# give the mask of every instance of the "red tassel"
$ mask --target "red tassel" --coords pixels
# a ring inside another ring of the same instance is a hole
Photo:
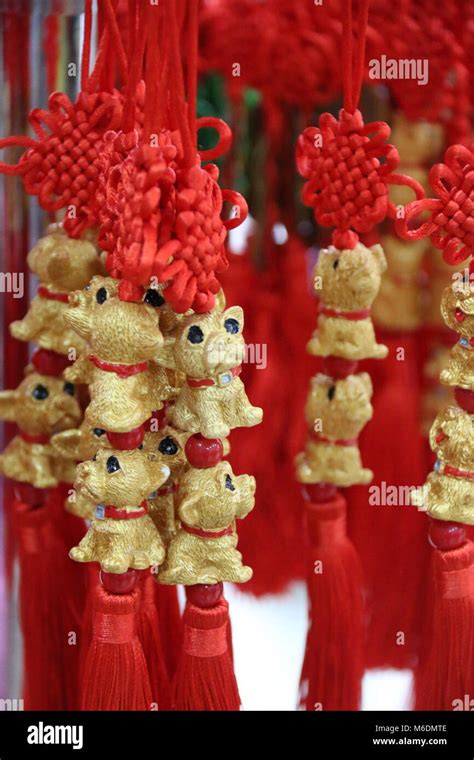
[[[424,585],[429,565],[429,548],[426,541],[425,522],[421,514],[411,507],[407,495],[405,505],[369,504],[369,486],[358,486],[348,491],[348,531],[361,559],[368,598],[367,603],[369,622],[366,652],[366,668],[387,667],[407,668],[415,665],[423,617],[421,601],[424,595]],[[371,487],[378,487],[382,494],[384,485],[401,494],[424,482],[426,471],[424,445],[419,428],[420,406],[420,385],[416,367],[417,348],[414,336],[383,334],[379,339],[390,347],[389,357],[382,362],[369,362],[374,388],[374,417],[361,434],[360,441],[361,456],[365,466],[373,470],[374,478]],[[387,440],[396,440],[399,455],[395,456],[386,444]],[[400,347],[405,351],[405,361],[397,361]],[[400,645],[399,632],[404,632],[404,644]]]
[[[422,647],[420,663],[415,675],[415,710],[442,710],[465,709],[464,705],[466,694],[470,700],[474,692],[474,652],[473,648],[474,626],[474,544],[468,541],[459,547],[449,550],[435,549],[433,553],[432,571],[433,581],[431,613],[425,636],[426,646]]]
[[[338,495],[331,501],[306,504],[311,553],[308,578],[308,586],[310,601],[310,617],[305,654],[300,683],[300,708],[308,710],[356,710],[360,708],[361,682],[363,671],[363,632],[362,575],[358,556],[346,533],[346,502],[342,496]]]
[[[18,538],[20,569],[20,609],[23,640],[24,674],[24,701],[26,710],[68,710],[77,709],[80,628],[85,595],[84,580],[79,567],[68,558],[68,548],[57,530],[54,504],[48,503],[42,506],[33,507],[23,502],[14,502]]]
[[[146,575],[141,587],[142,593],[142,599],[138,615],[138,634],[145,656],[148,668],[154,704],[154,709],[165,710],[171,709],[171,697],[168,673],[164,658],[158,613],[156,608],[154,587],[157,585],[151,575]]]
[[[183,626],[176,586],[166,586],[154,582],[155,603],[158,614],[163,654],[167,669],[169,681],[171,683],[175,674],[177,667],[182,646]]]
[[[182,657],[177,670],[174,683],[173,700],[174,709],[191,711],[238,711],[241,703],[228,644],[229,617],[227,601],[223,598],[211,607],[196,606],[195,600],[187,602],[183,618],[184,624],[184,636]]]
[[[136,588],[125,594],[109,593],[99,582],[94,600],[93,625],[92,639],[85,663],[83,677],[82,710],[149,710],[154,702],[143,649],[137,634],[137,614],[140,602],[140,591]]]

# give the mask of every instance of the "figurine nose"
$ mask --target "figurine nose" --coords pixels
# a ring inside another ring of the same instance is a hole
[[[76,307],[80,305],[80,294],[78,291],[74,291],[69,294],[69,305],[73,307]]]

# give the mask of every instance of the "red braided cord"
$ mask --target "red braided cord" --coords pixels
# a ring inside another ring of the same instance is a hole
[[[84,91],[88,89],[91,43],[92,19],[92,0],[85,0],[84,17],[84,34],[81,64],[81,89]]]

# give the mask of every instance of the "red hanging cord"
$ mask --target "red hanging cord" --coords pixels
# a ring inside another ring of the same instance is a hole
[[[357,39],[354,45],[353,0],[345,0],[343,18],[343,77],[344,109],[350,113],[354,113],[359,102],[363,79],[368,18],[369,0],[360,0],[357,17]]]
[[[88,88],[91,45],[92,15],[92,0],[85,0],[85,10],[84,35],[81,65],[81,90],[85,92]]]

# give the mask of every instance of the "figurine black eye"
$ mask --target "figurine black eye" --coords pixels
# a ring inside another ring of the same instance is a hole
[[[231,491],[235,491],[235,486],[234,486],[231,478],[230,475],[226,475],[225,482],[225,487]]]
[[[339,259],[335,259],[335,260],[332,265],[334,270],[336,270],[338,268],[339,264]]]
[[[98,437],[100,437],[105,434],[105,430],[100,428],[94,428],[93,431],[94,435]]]
[[[143,450],[144,446],[144,445],[142,442],[138,447],[139,450]]]
[[[37,384],[34,388],[31,395],[34,399],[39,400],[44,400],[49,397],[49,392],[47,388],[41,384]]]
[[[63,387],[63,391],[69,395],[72,396],[76,395],[75,394],[75,385],[69,382],[66,382]]]
[[[120,470],[120,464],[118,459],[114,456],[109,456],[106,463],[106,468],[108,473],[111,474]]]
[[[188,341],[193,344],[198,344],[202,342],[204,338],[204,334],[200,327],[196,325],[192,325],[189,329],[187,337]]]
[[[172,455],[176,454],[178,450],[178,446],[173,438],[167,435],[160,443],[158,447],[159,451],[163,454]]]
[[[233,334],[237,334],[239,331],[240,326],[238,321],[237,320],[232,318],[227,318],[224,323],[224,326],[227,332]]]
[[[328,390],[327,393],[327,397],[331,402],[335,396],[336,391],[336,387],[335,385],[331,385]]]
[[[107,300],[108,296],[107,290],[103,287],[102,287],[97,291],[96,296],[96,300],[98,304],[102,304]]]
[[[93,456],[91,461],[94,461],[94,463],[97,459],[97,454],[93,454],[95,455]]]
[[[165,300],[159,291],[155,289],[149,289],[145,295],[144,301],[150,305],[155,308],[161,307],[165,302]]]

